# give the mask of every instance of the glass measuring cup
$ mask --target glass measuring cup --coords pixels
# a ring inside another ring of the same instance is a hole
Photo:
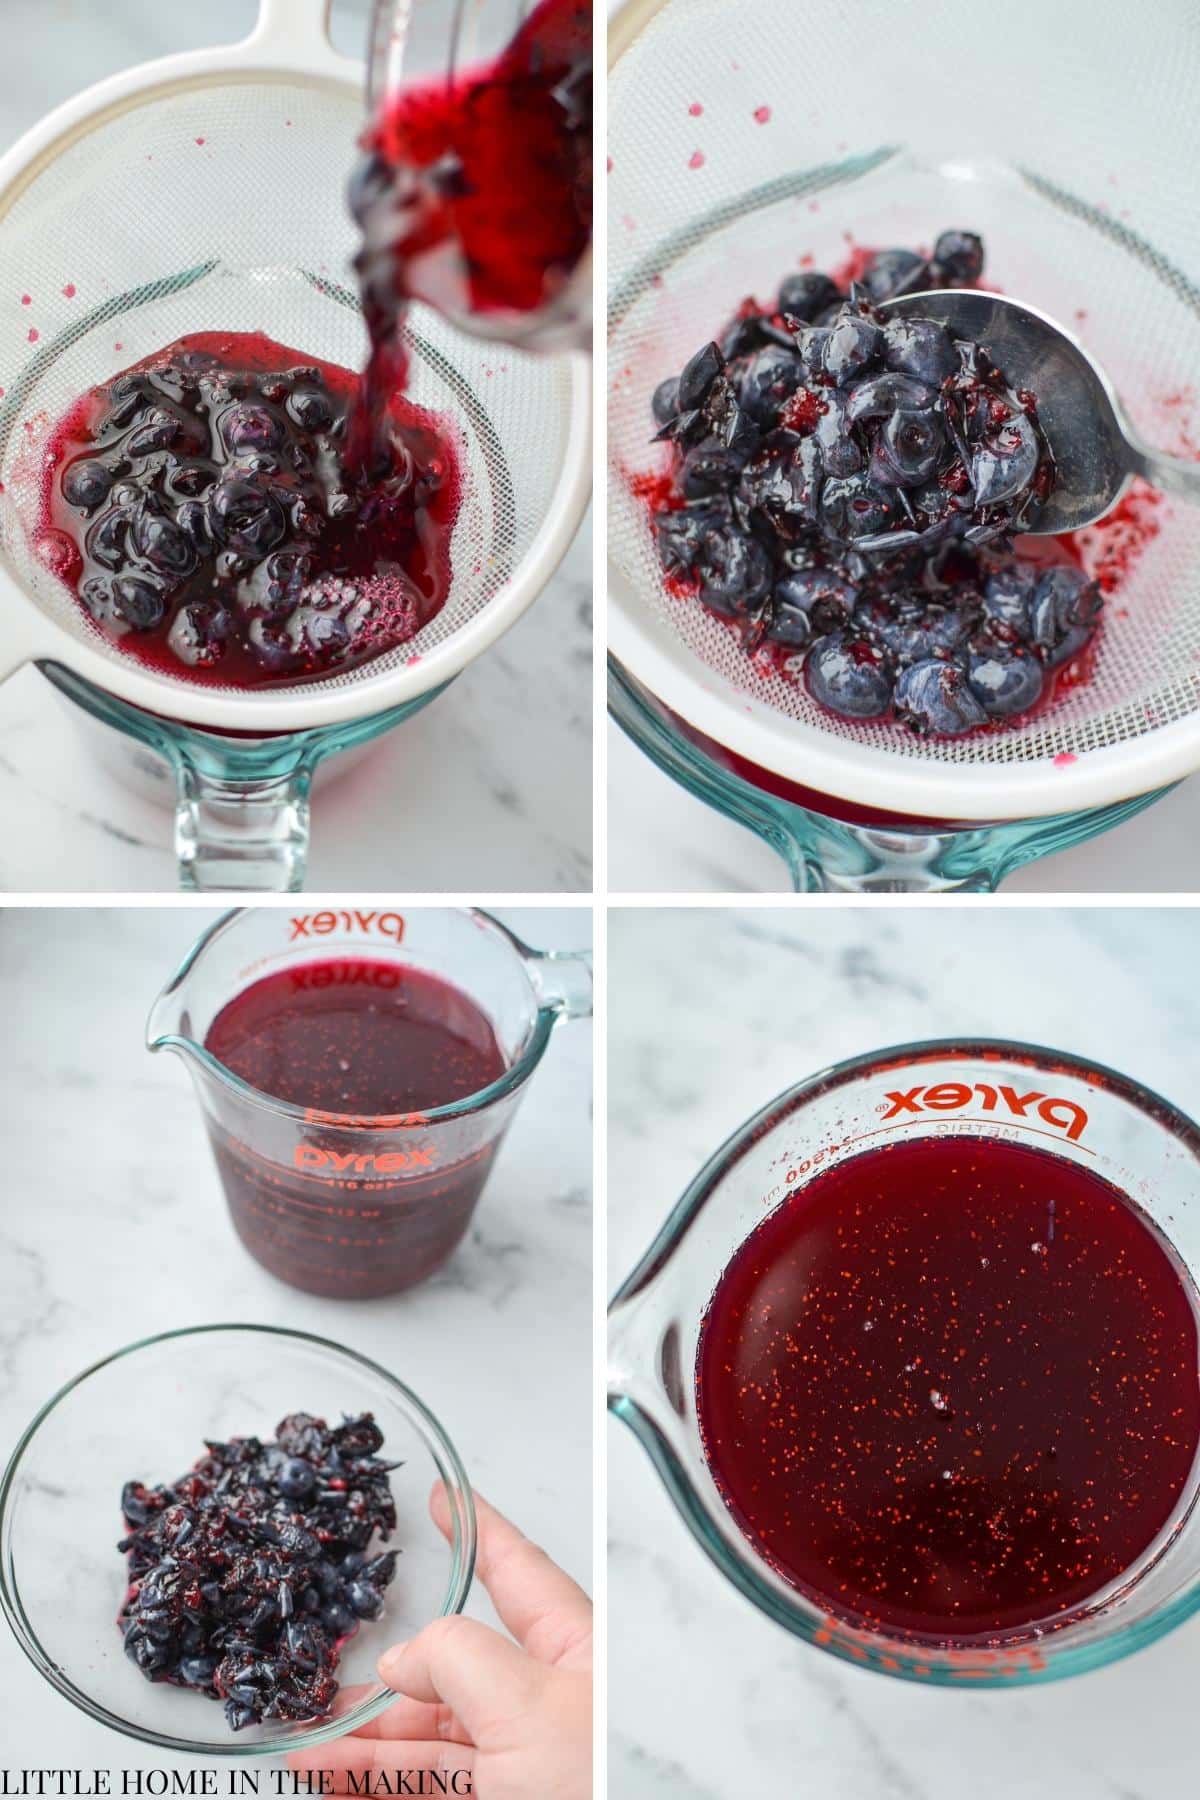
[[[446,1260],[463,1237],[503,1139],[557,1022],[591,1014],[591,966],[588,954],[532,950],[486,912],[443,908],[376,908],[311,909],[255,908],[228,912],[200,937],[153,1006],[147,1028],[148,1048],[176,1050],[191,1070],[235,1229],[247,1250],[275,1276],[308,1292],[344,1299],[390,1295],[425,1279]],[[346,1115],[281,1101],[248,1085],[204,1047],[210,1025],[229,1000],[263,978],[340,960],[357,971],[355,981],[393,989],[406,968],[439,977],[467,996],[488,1019],[505,1063],[503,1075],[475,1094],[423,1111],[369,1117]]]
[[[702,1319],[711,1296],[738,1248],[769,1212],[829,1166],[894,1139],[948,1134],[1031,1144],[1086,1167],[1121,1190],[1168,1239],[1194,1287],[1200,1263],[1200,1129],[1184,1113],[1127,1077],[1068,1053],[996,1040],[945,1040],[893,1047],[842,1062],[782,1093],[736,1131],[694,1178],[638,1266],[618,1290],[610,1311],[609,1408],[635,1432],[688,1527],[722,1574],[771,1619],[827,1652],[890,1675],[941,1685],[1012,1686],[1053,1679],[1102,1665],[1156,1639],[1200,1608],[1200,1528],[1195,1507],[1197,1470],[1167,1540],[1056,1628],[1007,1643],[961,1642],[861,1629],[831,1615],[787,1582],[758,1554],[723,1502],[702,1449],[693,1378]]]

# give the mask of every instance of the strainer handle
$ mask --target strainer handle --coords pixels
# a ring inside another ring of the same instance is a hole
[[[231,779],[200,768],[185,751],[176,761],[177,793],[174,836],[182,889],[189,891],[297,892],[303,885],[309,838],[309,800],[311,768],[301,761],[285,775],[257,780]]]
[[[1142,476],[1155,487],[1193,504],[1200,504],[1200,464],[1189,460],[1154,449],[1133,433],[1126,430],[1126,438],[1129,454],[1129,465],[1132,471]]]
[[[344,73],[347,61],[333,46],[329,31],[332,0],[259,0],[258,15],[253,29],[239,49],[257,59],[265,58],[286,68],[299,68],[319,73]]]

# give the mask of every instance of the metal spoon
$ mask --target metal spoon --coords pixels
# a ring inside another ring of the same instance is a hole
[[[1038,418],[1057,462],[1057,483],[1028,535],[1056,534],[1081,528],[1108,513],[1135,474],[1142,476],[1156,488],[1200,504],[1200,465],[1152,449],[1136,434],[1107,375],[1066,330],[1038,310],[1003,296],[971,290],[941,290],[896,297],[880,306],[883,313],[937,320],[956,336],[982,342],[1014,391],[1027,388],[1038,396]]]

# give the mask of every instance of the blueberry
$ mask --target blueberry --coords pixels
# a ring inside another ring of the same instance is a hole
[[[217,485],[208,504],[208,516],[211,531],[216,541],[234,552],[253,557],[264,555],[280,541],[286,530],[286,521],[282,508],[272,493],[258,483],[236,475],[226,475]]]
[[[971,477],[976,508],[995,506],[1012,499],[1028,487],[1036,471],[1040,453],[1037,437],[1031,422],[1023,412],[1017,412],[992,437],[973,452],[971,460]]]
[[[241,453],[275,450],[282,444],[284,433],[280,421],[267,407],[248,403],[239,403],[223,414],[220,420],[220,429],[224,442],[232,453]]]
[[[655,390],[652,400],[652,410],[655,421],[661,426],[667,424],[678,412],[679,377],[673,376],[660,383]]]
[[[953,341],[942,324],[927,319],[889,318],[883,328],[882,357],[887,370],[907,375],[938,389],[947,378],[957,373],[959,365]]]
[[[786,277],[778,291],[777,308],[779,312],[807,323],[812,322],[819,313],[839,304],[842,296],[836,286],[827,275],[814,271],[803,271]]]
[[[886,372],[866,377],[853,387],[846,399],[846,420],[850,424],[886,417],[897,410],[924,411],[933,406],[937,398],[936,390],[910,376],[895,372]]]
[[[102,432],[108,429],[124,429],[149,405],[153,390],[143,376],[127,374],[118,378],[109,389],[109,406],[99,423],[99,428]]]
[[[289,1500],[303,1500],[314,1490],[317,1478],[315,1472],[307,1462],[297,1458],[290,1458],[285,1463],[277,1478],[277,1482],[280,1492]]]
[[[152,630],[161,623],[165,613],[165,604],[161,587],[145,576],[137,575],[116,576],[112,584],[113,608],[116,614],[136,631]]]
[[[971,611],[961,605],[939,605],[918,600],[896,604],[885,599],[861,605],[855,612],[855,624],[885,647],[900,667],[959,650],[971,633],[973,623]]]
[[[311,434],[326,431],[333,422],[334,412],[328,396],[323,392],[311,389],[296,389],[286,402],[286,411],[293,422],[301,430]]]
[[[90,528],[85,538],[85,550],[88,557],[103,568],[114,572],[124,566],[130,515],[126,508],[112,508],[101,515]]]
[[[773,641],[801,648],[812,638],[845,622],[855,604],[857,589],[840,578],[836,572],[827,568],[813,568],[786,573],[775,585],[771,621],[767,634]]]
[[[217,480],[217,469],[210,463],[177,462],[173,458],[165,473],[164,485],[165,491],[174,497],[195,499],[208,493]]]
[[[846,394],[835,389],[826,389],[823,394],[823,406],[815,421],[812,437],[820,449],[823,470],[832,476],[843,477],[855,474],[864,466],[866,456],[849,426]]]
[[[175,584],[192,572],[197,562],[196,545],[161,503],[148,497],[136,514],[133,524],[133,542],[139,556],[157,572]]]
[[[230,631],[230,616],[219,603],[214,601],[197,601],[181,606],[172,623],[166,640],[179,660],[192,667],[207,668],[214,666],[222,657]]]
[[[355,1613],[339,1603],[321,1610],[320,1619],[322,1627],[334,1638],[345,1637],[355,1629],[357,1623]],[[377,1616],[364,1613],[364,1617]]]
[[[727,489],[737,480],[742,468],[742,459],[733,452],[719,445],[705,444],[688,451],[680,467],[677,483],[688,500],[701,499]]]
[[[838,386],[847,385],[863,373],[876,358],[882,343],[882,330],[874,322],[847,306],[840,311],[836,322],[831,327],[822,352],[822,368]]]
[[[824,360],[830,335],[830,328],[825,326],[804,327],[796,336],[795,345],[806,373],[815,379],[825,374]]]
[[[706,532],[728,524],[729,510],[726,503],[712,506],[698,505],[656,513],[651,520],[660,560],[668,576],[691,576],[699,559]]]
[[[361,1579],[348,1584],[347,1598],[350,1608],[359,1619],[373,1620],[380,1616],[384,1607],[383,1598],[373,1586]]]
[[[746,614],[769,592],[771,581],[771,564],[765,549],[755,538],[730,530],[707,532],[704,537],[696,569],[701,584],[700,595],[705,604],[722,613]]]
[[[847,478],[827,481],[823,488],[821,502],[821,517],[823,528],[834,538],[847,542],[885,532],[896,520],[896,505],[885,493],[870,484],[864,475],[855,475]]]
[[[973,692],[991,717],[1007,717],[1029,710],[1040,698],[1044,683],[1043,667],[1032,652],[1019,647],[1011,651],[977,650],[968,655],[967,677]]]
[[[1039,579],[1038,570],[1030,564],[1016,562],[992,574],[987,580],[982,597],[986,624],[1002,639],[1028,638],[1030,630],[1030,607]]]
[[[929,270],[924,258],[913,252],[903,249],[890,249],[877,252],[860,278],[872,302],[877,304],[899,295],[917,291],[928,286]]]
[[[819,639],[808,655],[805,672],[809,690],[818,703],[844,717],[863,719],[879,717],[886,713],[892,701],[892,685],[881,657],[865,642],[838,632]]]
[[[933,262],[943,282],[951,286],[965,286],[976,282],[982,274],[984,263],[984,250],[981,238],[970,231],[948,230],[940,235],[934,247]]]
[[[1030,608],[1031,638],[1040,651],[1044,667],[1055,668],[1077,655],[1094,633],[1102,605],[1099,587],[1076,568],[1065,565],[1047,570],[1040,578]]]
[[[717,345],[711,341],[694,354],[685,365],[679,378],[678,405],[681,412],[687,412],[702,406],[714,382],[723,371],[724,360]]]
[[[742,409],[761,425],[774,425],[781,408],[803,383],[805,368],[797,352],[774,345],[768,345],[756,353],[742,373],[739,384],[739,397]]]
[[[900,673],[895,686],[896,713],[921,734],[960,735],[986,722],[987,714],[967,682],[964,670],[956,663],[938,659],[924,659],[911,664]]]
[[[211,1688],[217,1665],[217,1660],[209,1656],[195,1656],[181,1659],[178,1666],[179,1677],[184,1685],[199,1688]]]
[[[180,422],[176,415],[162,407],[155,407],[150,410],[143,421],[127,440],[125,448],[130,457],[141,458],[172,447],[181,437]]]
[[[91,512],[104,503],[113,485],[113,475],[103,464],[93,459],[79,458],[67,466],[61,480],[62,493],[69,504],[80,510]]]
[[[945,438],[941,425],[931,413],[897,409],[886,422],[878,444],[881,464],[885,465],[892,483],[908,486],[919,485],[935,472],[945,448]]]

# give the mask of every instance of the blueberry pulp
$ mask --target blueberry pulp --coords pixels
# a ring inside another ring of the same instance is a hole
[[[985,263],[977,233],[943,231],[929,257],[902,248],[876,252],[846,293],[821,272],[788,275],[771,307],[747,301],[719,340],[702,346],[652,396],[656,437],[672,446],[671,496],[652,518],[664,573],[743,632],[748,647],[770,646],[784,675],[804,679],[819,704],[847,719],[896,717],[921,734],[959,735],[1029,711],[1053,688],[1053,673],[1081,654],[1099,625],[1100,589],[1074,565],[1038,566],[1014,554],[1012,538],[1032,526],[1055,481],[1053,458],[1038,423],[1036,395],[1012,392],[979,343],[955,338],[934,320],[892,318],[876,306],[897,294],[976,283]]]
[[[333,1426],[301,1412],[282,1420],[272,1443],[250,1437],[206,1444],[206,1453],[188,1474],[166,1487],[127,1482],[120,1499],[128,1534],[117,1547],[127,1556],[130,1587],[118,1619],[126,1653],[148,1679],[193,1689],[223,1703],[231,1730],[267,1720],[300,1721],[328,1716],[337,1688],[336,1672],[343,1640],[383,1612],[385,1590],[395,1575],[396,1552],[371,1553],[372,1538],[388,1539],[397,1522],[388,1473],[401,1465],[379,1460],[383,1435],[369,1413]]]
[[[430,421],[391,397],[387,450],[368,462],[352,452],[348,439],[360,382],[350,371],[313,363],[269,340],[241,334],[196,334],[84,396],[58,428],[43,493],[43,554],[67,575],[96,627],[140,659],[178,674],[238,685],[309,679],[354,666],[411,638],[442,607],[449,583],[448,536],[456,502],[454,457]]]

